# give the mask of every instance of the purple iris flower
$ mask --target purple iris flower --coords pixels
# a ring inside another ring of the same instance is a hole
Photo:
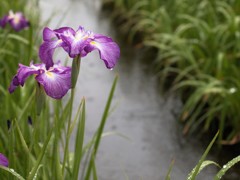
[[[7,158],[2,154],[0,152],[0,165],[3,166],[8,167],[9,163]]]
[[[82,57],[86,56],[89,53],[94,50],[98,50],[101,58],[104,62],[107,68],[111,69],[114,67],[120,56],[120,49],[118,45],[109,37],[99,34],[94,34],[93,32],[85,30],[81,25],[76,31],[69,27],[63,27],[59,29],[52,30],[46,27],[43,31],[43,41],[44,41],[40,47],[39,56],[44,63],[46,64],[47,68],[52,66],[53,62],[53,55],[54,51],[57,47],[61,47],[68,53],[71,58],[74,58],[79,55]]]
[[[5,16],[1,19],[0,20],[0,25],[3,29],[5,27],[8,22],[12,28],[16,31],[19,31],[29,26],[30,23],[29,23],[21,12],[18,12],[14,13],[13,11],[9,11],[9,14]]]
[[[19,68],[17,73],[14,77],[9,88],[9,92],[12,93],[19,85],[23,86],[26,80],[30,75],[34,75],[38,83],[43,86],[44,89],[47,95],[55,99],[61,99],[68,91],[71,87],[71,68],[62,66],[59,62],[55,64],[51,67],[47,69],[45,64],[34,64],[31,62],[29,67],[21,64],[19,64]]]

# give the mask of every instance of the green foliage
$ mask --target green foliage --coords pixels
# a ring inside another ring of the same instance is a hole
[[[171,84],[171,90],[177,91],[185,102],[180,119],[185,122],[184,133],[192,132],[202,127],[202,132],[208,131],[213,126],[215,130],[219,129],[219,144],[223,140],[230,141],[240,133],[240,90],[240,81],[238,80],[240,76],[239,62],[240,56],[240,15],[239,1],[235,0],[174,0],[165,1],[161,0],[131,0],[127,1],[121,0],[102,0],[107,4],[111,4],[114,10],[111,17],[121,24],[120,30],[127,34],[131,43],[140,34],[142,44],[147,47],[156,48],[158,52],[155,59],[151,60],[154,64],[158,75],[162,84]]]

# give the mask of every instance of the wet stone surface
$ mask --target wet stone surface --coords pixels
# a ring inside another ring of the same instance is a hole
[[[74,107],[75,112],[83,95],[86,99],[87,116],[86,129],[86,141],[90,139],[99,124],[111,85],[116,74],[119,74],[119,79],[114,97],[112,106],[113,110],[109,117],[105,128],[105,132],[117,132],[123,134],[126,138],[116,135],[111,135],[107,136],[102,139],[96,163],[99,177],[100,180],[120,180],[124,179],[137,180],[161,180],[165,178],[172,160],[175,160],[171,175],[173,180],[183,180],[196,164],[200,158],[205,149],[198,140],[183,138],[180,126],[172,112],[177,111],[181,108],[181,104],[174,96],[166,98],[161,96],[158,91],[156,79],[151,73],[146,73],[145,70],[147,65],[140,62],[141,55],[135,50],[125,44],[120,44],[121,48],[121,59],[113,71],[106,69],[104,63],[99,59],[97,51],[82,59],[80,76],[77,85],[77,89]],[[60,21],[60,26],[70,26],[76,29],[80,24],[87,29],[110,36],[116,39],[117,34],[113,31],[119,27],[112,27],[108,18],[101,15],[100,0],[78,0],[73,1],[69,0],[41,0],[40,5],[42,12],[42,19],[45,20],[49,18],[54,11],[58,13],[53,17],[49,27],[55,29]],[[216,172],[215,168],[208,168],[200,174],[198,179],[202,179],[206,180],[211,179]],[[66,54],[60,51],[56,57],[56,59],[66,60]],[[74,148],[74,136],[71,142],[71,148]],[[216,160],[212,157],[208,156],[208,159]]]

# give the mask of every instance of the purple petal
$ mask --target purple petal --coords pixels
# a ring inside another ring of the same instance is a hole
[[[0,18],[0,27],[4,28],[6,25],[8,21],[8,16],[4,16],[1,20]]]
[[[53,56],[54,50],[58,47],[64,46],[64,44],[60,38],[59,40],[47,41],[42,43],[39,49],[39,56],[42,62],[46,64],[46,67],[47,69],[54,65],[53,60]]]
[[[68,27],[61,27],[63,28],[55,29],[54,31],[58,37],[59,39],[61,35],[68,36],[75,36],[75,32],[72,28]]]
[[[59,64],[55,64],[54,67],[52,67],[47,71],[37,76],[36,75],[36,80],[42,85],[47,95],[55,99],[61,99],[68,91],[71,87],[71,68],[62,66]]]
[[[39,74],[39,70],[41,66],[39,65],[35,65],[31,64],[30,67],[20,64],[19,63],[19,68],[17,73],[12,80],[12,81],[8,90],[9,90],[10,93],[14,92],[14,91],[19,85],[24,86],[24,84],[26,80],[30,75],[35,74]]]
[[[9,92],[12,93],[14,92],[16,88],[20,85],[18,79],[17,75],[16,77],[15,75],[14,78],[13,78],[11,83],[8,89]]]
[[[53,66],[53,54],[55,49],[59,47],[63,47],[65,51],[69,52],[69,47],[67,47],[65,41],[64,43],[60,37],[62,35],[67,36],[71,36],[72,33],[75,33],[73,29],[72,28],[64,27],[59,29],[53,30],[50,29],[46,27],[43,31],[43,38],[44,42],[42,44],[39,49],[39,56],[42,61],[42,62],[46,64],[47,69]]]
[[[90,37],[93,36],[92,32],[90,31],[85,31],[85,29],[84,28],[80,26],[76,32],[70,31],[72,32],[66,33],[66,32],[60,35],[60,37],[66,44],[68,48],[64,48],[69,54],[69,56],[73,58],[80,54],[82,54],[82,51],[84,51],[85,46],[89,44],[90,40],[91,40]]]
[[[47,27],[45,27],[43,31],[43,40],[46,41],[50,41],[58,39],[57,38],[56,33],[52,30]]]
[[[95,35],[94,38],[85,49],[84,49],[86,53],[88,53],[96,49],[99,51],[100,57],[104,62],[106,66],[106,67],[110,69],[114,67],[118,60],[120,56],[120,49],[118,45],[110,38],[102,35]]]
[[[0,165],[3,166],[8,167],[9,163],[7,158],[2,154],[0,152]]]

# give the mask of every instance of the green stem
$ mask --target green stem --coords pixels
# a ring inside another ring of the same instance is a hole
[[[72,70],[71,79],[72,87],[70,101],[70,110],[68,122],[67,129],[66,141],[65,143],[64,156],[62,168],[62,173],[64,177],[64,172],[66,164],[66,160],[67,162],[69,152],[68,151],[69,143],[71,132],[71,127],[72,111],[74,96],[76,83],[78,78],[78,76],[80,69],[80,65],[81,59],[80,55],[73,59],[72,66]]]
[[[55,110],[56,114],[54,118],[54,132],[55,134],[54,138],[53,155],[52,168],[54,176],[53,174],[53,176],[54,178],[59,180],[63,180],[60,164],[59,153],[59,141],[60,137],[59,120],[59,113],[60,115],[58,105],[57,103],[59,102],[55,102]]]

